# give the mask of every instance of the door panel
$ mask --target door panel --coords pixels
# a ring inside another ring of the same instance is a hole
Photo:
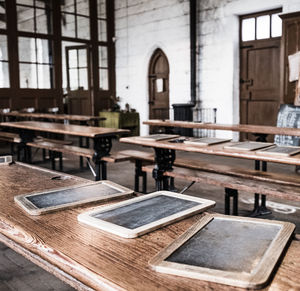
[[[169,66],[168,61],[164,53],[159,49],[157,49],[151,58],[149,66],[149,119],[169,119]]]
[[[90,65],[89,50],[87,46],[74,46],[70,47],[66,47],[66,56],[68,88],[68,114],[75,114],[92,115],[92,108],[90,84],[91,77],[90,76],[91,69]]]
[[[252,41],[251,44],[241,48],[241,59],[240,82],[240,117],[241,123],[248,124],[270,125],[275,126],[280,102],[280,38],[261,41]],[[253,140],[256,138],[251,134],[241,134],[241,139],[248,139]],[[272,141],[273,137],[269,136],[267,140]]]

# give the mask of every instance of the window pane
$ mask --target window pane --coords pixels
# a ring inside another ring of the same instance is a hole
[[[34,64],[19,64],[20,76],[20,87],[23,88],[37,88],[37,84],[36,65]]]
[[[108,62],[107,51],[107,47],[102,46],[100,47],[99,48],[99,67],[106,68],[108,67]]]
[[[257,17],[257,39],[262,39],[269,38],[270,36],[270,16],[268,15],[264,15],[266,16],[261,16]]]
[[[87,50],[85,49],[80,49],[79,51],[78,49],[79,63],[79,67],[87,67]]]
[[[7,37],[4,35],[0,35],[0,61],[3,60],[7,61],[8,60],[7,45]]]
[[[76,13],[79,14],[89,16],[89,2],[84,0],[76,0],[77,2],[77,9]]]
[[[98,40],[101,41],[107,41],[107,28],[106,21],[104,20],[98,20]]]
[[[62,35],[68,37],[75,37],[75,16],[73,15],[62,13]]]
[[[280,37],[282,34],[282,21],[280,17],[279,18],[278,14],[273,14],[272,17],[272,37]]]
[[[109,89],[108,82],[108,70],[106,69],[99,69],[99,82],[100,80],[99,89],[102,90],[107,90]]]
[[[36,62],[36,55],[35,40],[34,38],[20,37],[19,38],[19,61],[28,62]]]
[[[247,41],[254,40],[255,38],[255,18],[251,18],[247,19],[243,19],[242,22],[242,41]]]
[[[35,3],[36,7],[43,8],[52,8],[52,0],[36,0]]]
[[[49,64],[52,63],[52,55],[51,57],[49,42],[51,43],[49,40],[45,39],[38,39],[40,38],[36,39],[37,55],[37,62],[40,63],[45,63]]]
[[[51,79],[50,77],[52,73],[51,71],[52,67],[48,65],[38,65],[38,88],[43,89],[48,89],[52,88],[51,83]]]
[[[8,88],[10,87],[9,80],[9,70],[8,63],[0,61],[0,88]]]
[[[88,90],[88,78],[87,69],[79,69],[79,87],[84,90]]]
[[[98,18],[107,18],[106,13],[106,0],[98,0]]]
[[[49,10],[47,15],[46,10],[40,9],[36,9],[36,32],[38,33],[51,34],[52,32],[52,20],[51,13]]]
[[[33,6],[33,0],[17,0],[16,3],[18,4],[22,4],[29,5]]]
[[[76,69],[70,69],[69,72],[70,89],[73,90],[77,90],[79,86],[78,85],[78,70]]]
[[[78,29],[77,33],[77,37],[83,39],[90,39],[90,31],[89,18],[85,17],[77,16],[77,29]]]
[[[69,63],[69,68],[77,68],[78,66],[77,51],[74,49],[70,50],[68,52],[69,59],[68,57]]]
[[[2,19],[0,16],[0,29],[5,29],[6,27],[6,15],[5,6],[5,2],[4,0],[0,0],[0,14],[2,15]]]
[[[60,2],[64,3],[65,4],[61,4],[61,10],[65,12],[68,12],[75,13],[75,0],[65,0]]]
[[[18,29],[19,31],[23,31],[34,32],[34,9],[29,7],[21,6],[17,6],[17,17]]]

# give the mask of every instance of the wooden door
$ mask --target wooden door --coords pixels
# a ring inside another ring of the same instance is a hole
[[[148,78],[149,82],[149,119],[169,119],[169,64],[166,56],[161,49],[157,49],[152,56],[150,61],[149,68],[149,74]]]
[[[280,49],[281,37],[272,37],[271,30],[268,37],[261,39],[257,39],[257,31],[254,35],[254,40],[243,41],[241,38],[240,55],[241,64],[240,69],[240,123],[246,124],[270,125],[275,126],[276,124],[280,101]],[[256,139],[252,134],[245,135],[241,135],[241,139]],[[266,16],[271,18],[273,12],[269,12]],[[265,16],[264,14],[257,14],[255,20],[260,16]],[[274,137],[269,135],[268,139],[272,141]],[[257,22],[254,27],[257,29]]]
[[[66,47],[67,78],[68,84],[67,83],[68,97],[68,114],[93,115],[92,109],[91,92],[91,73],[89,51],[88,46],[78,46]]]

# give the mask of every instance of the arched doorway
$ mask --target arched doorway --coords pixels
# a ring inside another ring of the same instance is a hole
[[[169,119],[169,65],[167,57],[161,49],[156,49],[152,56],[150,60],[149,67],[148,79],[149,85],[149,119]]]

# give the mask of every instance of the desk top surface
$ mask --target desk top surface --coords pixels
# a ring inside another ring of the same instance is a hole
[[[201,129],[222,130],[244,132],[248,133],[265,134],[276,134],[281,135],[300,136],[300,128],[287,128],[272,126],[255,125],[243,124],[222,124],[206,123],[202,123],[183,121],[159,120],[149,120],[142,123],[144,124],[153,126],[174,127],[190,128]]]
[[[110,128],[99,127],[95,127],[79,125],[68,124],[68,125],[60,123],[45,122],[33,121],[22,121],[18,122],[4,122],[0,123],[0,126],[14,128],[30,130],[48,132],[64,134],[87,137],[95,138],[95,137],[112,135],[116,134],[129,133],[129,130]]]
[[[10,166],[1,165],[0,188],[0,240],[34,261],[37,256],[45,261],[41,264],[49,271],[57,268],[88,286],[97,290],[205,290],[229,290],[227,286],[194,279],[187,279],[182,277],[157,273],[149,267],[148,262],[151,258],[185,231],[201,217],[201,215],[194,216],[135,239],[124,239],[102,231],[93,229],[78,222],[76,216],[92,206],[91,205],[34,217],[25,214],[13,201],[13,197],[23,193],[85,183],[91,181],[18,163]],[[264,290],[295,290],[300,288],[300,241],[293,240],[271,284]],[[66,179],[62,180],[50,179],[60,174]],[[77,287],[78,282],[74,281],[72,286]],[[230,290],[243,290],[245,289],[233,288]]]
[[[36,112],[30,113],[25,113],[14,111],[7,113],[1,113],[0,111],[0,115],[4,116],[19,117],[28,118],[39,119],[43,119],[43,118],[47,119],[60,120],[79,121],[84,121],[101,120],[105,120],[105,118],[97,116],[81,115],[65,114],[61,114],[41,113],[34,113]]]
[[[198,153],[215,155],[231,157],[262,161],[279,163],[295,165],[300,165],[300,153],[292,156],[282,156],[266,154],[262,153],[258,154],[254,151],[242,151],[230,149],[230,150],[222,148],[226,145],[234,144],[233,142],[229,142],[213,145],[206,146],[202,146],[180,143],[172,143],[167,140],[160,141],[156,141],[144,139],[136,136],[137,137],[125,137],[120,139],[120,142],[150,147],[170,149],[189,152],[198,152]]]

